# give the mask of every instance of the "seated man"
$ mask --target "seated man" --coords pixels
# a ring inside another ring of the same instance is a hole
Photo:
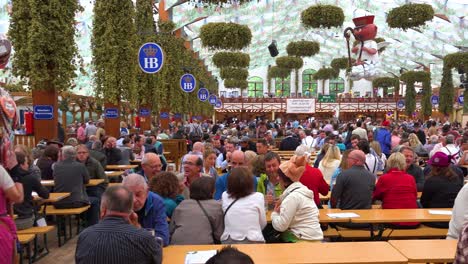
[[[364,165],[366,161],[365,153],[360,150],[354,150],[349,153],[347,162],[348,162],[349,169],[343,171],[337,178],[336,184],[334,185],[331,196],[331,208],[338,208],[343,210],[358,209],[370,209],[372,204],[372,195],[375,188],[375,183],[376,179],[374,175],[367,170]],[[351,228],[364,228],[368,227],[368,224],[353,224],[339,224]]]
[[[261,193],[265,195],[265,199],[269,206],[269,209],[273,209],[276,201],[280,196],[284,192],[280,185],[278,172],[281,162],[280,156],[274,152],[268,152],[264,158],[265,170],[266,174],[261,174],[258,180],[256,191]]]
[[[133,193],[134,199],[133,209],[138,217],[138,222],[143,228],[150,229],[154,229],[155,235],[163,240],[165,246],[169,245],[169,231],[163,199],[158,195],[150,191],[144,178],[138,174],[131,174],[123,179],[123,185]]]
[[[425,180],[423,171],[419,166],[415,164],[416,156],[415,152],[414,151],[411,147],[403,146],[402,146],[399,151],[401,153],[405,156],[406,166],[405,172],[413,176],[416,182],[418,192],[421,192],[423,189]]]
[[[227,172],[216,180],[216,189],[214,197],[215,200],[221,200],[222,193],[227,190],[227,184],[228,178],[230,174],[231,173]],[[231,168],[242,167],[246,166],[246,162],[245,155],[242,151],[238,150],[235,150],[232,154],[230,160],[230,164]],[[257,180],[255,176],[254,179],[254,190],[257,190]]]
[[[117,148],[116,142],[116,138],[114,137],[110,137],[105,140],[104,145],[102,151],[105,155],[107,159],[107,165],[119,165],[122,158],[121,150]]]
[[[79,236],[76,248],[75,257],[76,263],[98,263],[102,264],[111,263],[147,263],[151,264],[158,263],[162,263],[162,248],[154,237],[147,231],[141,228],[136,215],[133,211],[133,195],[128,189],[122,186],[110,186],[105,192],[102,197],[101,208],[101,222],[91,227],[84,230]]]
[[[162,171],[162,164],[160,158],[157,154],[153,153],[146,153],[141,162],[141,164],[142,170],[137,172],[136,173],[143,176],[145,178],[146,182],[148,182],[155,176]]]
[[[88,197],[85,185],[89,183],[89,174],[84,164],[83,164],[75,160],[77,155],[75,148],[71,146],[65,146],[61,149],[63,160],[55,164],[53,173],[55,185],[54,190],[56,192],[64,192],[71,193],[70,196],[54,204],[55,207],[61,209],[82,207],[87,205],[91,205],[91,208],[86,212],[87,216],[86,216],[89,226],[96,224],[98,222],[99,214],[99,199],[96,197]]]

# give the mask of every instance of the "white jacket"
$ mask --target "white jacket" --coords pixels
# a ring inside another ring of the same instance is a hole
[[[319,211],[314,201],[313,191],[310,190],[305,186],[299,182],[294,182],[284,191],[280,198],[281,200],[280,213],[273,212],[271,216],[274,229],[280,232],[283,232],[287,230],[291,231],[297,238],[304,240],[323,240],[323,233],[320,227],[319,218]]]
[[[452,212],[452,216],[449,224],[449,228],[447,236],[447,239],[458,239],[462,230],[463,230],[464,226],[468,224],[468,184],[465,184],[463,188],[459,192],[455,200]]]

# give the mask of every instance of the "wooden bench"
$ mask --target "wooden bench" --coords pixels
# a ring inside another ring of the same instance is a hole
[[[350,229],[339,227],[337,232],[338,232],[341,239],[346,240],[370,240],[371,238],[370,234],[370,230],[360,229]],[[378,231],[374,231],[374,236],[378,235]]]
[[[27,249],[28,263],[32,263],[32,258],[30,253],[31,247],[31,242],[36,239],[36,235],[32,234],[19,234],[17,235],[19,243],[24,246],[24,250],[23,248],[19,253],[20,253],[20,263],[23,263],[23,251]]]
[[[323,234],[324,238],[335,238],[339,237],[339,235],[338,231],[334,228],[329,226],[327,230],[323,231]]]
[[[19,235],[35,235],[34,244],[34,250],[33,261],[35,261],[45,256],[49,253],[49,251],[47,243],[47,234],[55,229],[55,226],[44,226],[42,227],[33,227],[26,229],[22,230],[18,230],[17,233]],[[45,249],[44,253],[39,256],[38,255],[37,235],[43,235],[44,251]]]
[[[64,243],[72,238],[72,221],[71,216],[75,215],[77,222],[77,236],[80,231],[80,215],[88,210],[90,207],[89,205],[82,207],[77,208],[61,209],[56,209],[53,205],[49,205],[45,207],[46,215],[51,215],[55,217],[57,225],[57,231],[59,248],[62,245],[61,240],[61,233],[63,232],[64,239]],[[67,221],[68,219],[70,237],[67,237],[67,233],[66,228]]]
[[[374,235],[383,239],[397,239],[432,238],[445,238],[448,232],[448,229],[440,228],[434,228],[422,225],[415,229],[394,229],[388,228],[383,231],[380,237],[378,235],[378,231],[374,231]],[[346,240],[354,240],[371,239],[369,230],[349,229],[339,227],[338,232],[340,237]]]

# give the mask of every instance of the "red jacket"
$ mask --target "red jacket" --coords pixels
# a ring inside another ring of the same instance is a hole
[[[304,185],[309,189],[313,191],[314,195],[314,200],[318,208],[321,204],[319,193],[323,195],[327,195],[329,191],[329,186],[326,181],[325,181],[321,172],[319,169],[311,167],[309,164],[306,164],[306,168],[303,174],[300,179],[300,182]]]
[[[380,177],[377,182],[376,187],[373,193],[373,200],[382,200],[382,209],[409,209],[418,208],[417,201],[417,190],[415,178],[403,171],[399,171],[395,169],[391,169],[385,174]],[[393,224],[405,226],[416,226],[420,224],[416,222],[411,222],[409,223],[393,223]]]

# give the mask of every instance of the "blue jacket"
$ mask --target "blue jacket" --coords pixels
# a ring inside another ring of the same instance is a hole
[[[380,128],[377,132],[375,138],[375,140],[379,142],[383,153],[387,155],[387,156],[390,155],[391,151],[391,134],[388,130],[384,128]]]
[[[163,238],[164,246],[166,246],[169,244],[169,230],[167,220],[166,212],[163,199],[158,195],[150,191],[147,198],[144,209],[144,217],[138,220],[143,228],[150,228],[154,229],[156,236]]]
[[[222,194],[223,192],[227,190],[228,175],[229,177],[230,173],[228,172],[221,176],[216,180],[215,188],[216,188],[214,196],[215,201],[216,200],[221,200]],[[257,190],[257,177],[253,176],[254,178],[254,190],[252,191],[256,192]]]

